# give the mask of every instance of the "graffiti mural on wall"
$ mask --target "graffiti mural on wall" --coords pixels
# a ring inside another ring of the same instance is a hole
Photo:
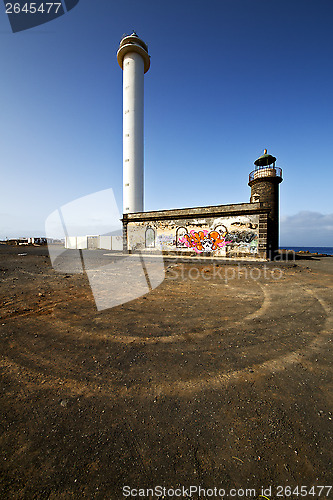
[[[232,231],[228,233],[228,239],[230,240],[230,244],[233,250],[246,251],[255,254],[258,249],[258,243],[257,234],[252,231],[246,231]]]
[[[226,241],[224,237],[217,231],[212,231],[204,230],[198,231],[192,230],[183,236],[178,238],[178,242],[184,246],[188,248],[192,248],[196,253],[209,252],[214,251],[225,246],[230,241]]]
[[[245,231],[233,231],[228,233],[228,239],[233,243],[243,243],[248,244],[252,242],[256,237],[257,236],[255,232]]]
[[[182,253],[193,252],[197,254],[210,254],[218,256],[234,257],[238,255],[242,257],[246,254],[256,255],[258,251],[259,237],[259,216],[236,217],[224,217],[201,219],[154,221],[148,223],[142,222],[129,223],[127,231],[129,250],[134,251],[145,249],[152,251],[159,249],[166,251],[178,251]]]

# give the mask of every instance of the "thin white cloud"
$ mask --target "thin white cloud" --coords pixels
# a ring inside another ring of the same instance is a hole
[[[324,214],[316,212],[302,211],[294,215],[282,216],[280,219],[280,242],[282,246],[288,245],[303,246],[333,246],[333,214]]]

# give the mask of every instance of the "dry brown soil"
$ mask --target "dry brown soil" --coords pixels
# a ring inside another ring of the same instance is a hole
[[[62,274],[52,269],[46,248],[22,248],[0,245],[1,294],[0,299],[1,377],[0,499],[122,499],[125,484],[133,488],[152,488],[157,485],[168,487],[199,485],[203,488],[256,488],[256,498],[260,498],[261,487],[273,486],[271,498],[303,498],[297,494],[277,496],[277,487],[332,485],[332,289],[333,257],[310,258],[289,263],[251,264],[197,264],[166,262],[166,277],[162,284],[146,295],[125,304],[98,312],[85,274]],[[333,493],[317,491],[305,498],[333,498]],[[98,258],[111,259],[100,252]],[[241,494],[232,498],[251,498]]]

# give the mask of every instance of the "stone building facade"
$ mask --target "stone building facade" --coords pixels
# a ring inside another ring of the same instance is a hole
[[[123,227],[123,250],[128,253],[161,251],[169,255],[190,256],[201,256],[249,259],[253,258],[268,260],[273,258],[278,249],[279,207],[279,184],[282,180],[282,170],[275,166],[275,158],[266,153],[255,162],[256,168],[249,176],[249,185],[251,189],[250,203],[246,203],[179,209],[124,214],[122,219]]]

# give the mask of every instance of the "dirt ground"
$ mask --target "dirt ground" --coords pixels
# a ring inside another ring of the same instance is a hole
[[[332,486],[332,345],[333,257],[315,257],[283,263],[228,264],[165,262],[166,276],[162,284],[146,295],[116,307],[98,312],[85,274],[61,274],[52,268],[46,248],[0,246],[1,295],[0,300],[1,375],[0,405],[1,437],[1,464],[0,499],[74,499],[174,498],[171,488],[184,487],[181,498],[223,498],[222,492],[212,496],[209,489],[225,489],[225,498],[300,498],[301,486],[305,487],[303,498],[333,498],[333,490],[318,488]],[[145,489],[165,486],[165,491],[156,490],[154,496]],[[191,486],[202,487],[201,493],[185,490]],[[100,259],[112,258],[98,253]]]

